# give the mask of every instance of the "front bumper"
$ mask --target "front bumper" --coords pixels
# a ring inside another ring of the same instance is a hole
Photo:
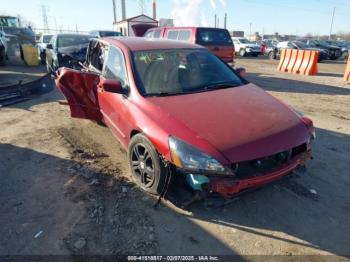
[[[258,173],[254,175],[244,179],[232,178],[225,177],[221,178],[217,176],[215,177],[209,178],[210,181],[207,187],[208,192],[214,194],[218,194],[225,198],[229,198],[233,197],[239,193],[247,190],[257,188],[277,180],[289,174],[299,167],[304,165],[306,161],[312,158],[311,151],[307,151],[296,156],[287,163],[267,173]]]

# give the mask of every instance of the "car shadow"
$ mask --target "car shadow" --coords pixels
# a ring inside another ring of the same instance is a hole
[[[318,84],[302,81],[287,79],[282,79],[277,77],[269,76],[262,75],[253,73],[247,73],[247,80],[262,87],[263,89],[268,91],[285,92],[289,92],[305,94],[315,94],[338,95],[350,95],[350,88],[341,87],[326,85]]]
[[[323,251],[342,256],[350,256],[349,244],[350,240],[350,211],[349,207],[350,197],[348,190],[350,183],[349,171],[350,155],[350,136],[342,133],[317,128],[317,139],[314,144],[313,150],[314,160],[307,163],[307,171],[303,173],[296,173],[291,175],[253,192],[246,193],[238,197],[228,205],[220,208],[211,207],[206,204],[212,200],[197,202],[188,208],[195,218],[201,221],[213,224],[247,234],[253,235],[252,239],[259,239],[258,243],[277,242],[279,246],[291,245],[295,248],[308,250],[308,252]]]
[[[0,86],[0,109],[4,107],[17,108],[26,110],[31,111],[30,109],[33,105],[60,100],[65,98],[59,93],[55,89],[55,84],[53,80],[49,74],[45,76],[30,82],[22,84],[12,85],[5,88]]]
[[[161,248],[166,255],[173,254],[217,255],[221,254],[234,255],[236,259],[240,259],[236,252],[213,235],[207,232],[187,218],[165,208],[156,209],[152,208],[154,201],[149,195],[128,181],[113,178],[106,170],[83,164],[75,158],[70,159],[57,157],[53,155],[26,148],[19,147],[9,143],[0,143],[0,150],[0,199],[2,204],[0,208],[0,255],[83,255],[79,260],[90,260],[91,255],[109,255],[128,254],[151,255],[160,254],[157,245],[161,247],[166,242],[170,243],[177,238],[177,243],[170,244],[168,249]],[[155,244],[150,237],[150,227],[157,232],[159,244]],[[75,240],[85,238],[86,245],[80,249],[75,248]],[[167,225],[164,221],[174,221],[170,226],[175,227],[173,232],[169,232],[164,229]],[[52,143],[52,137],[42,138],[49,139],[48,146]],[[203,246],[212,248],[203,250]],[[81,156],[88,154],[84,151]],[[76,261],[73,256],[71,261]],[[127,221],[131,219],[132,223]]]

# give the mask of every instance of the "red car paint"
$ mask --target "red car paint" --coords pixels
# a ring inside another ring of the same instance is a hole
[[[233,43],[229,44],[209,44],[199,43],[198,35],[200,30],[223,30],[227,31],[227,34],[230,35],[226,29],[197,27],[155,27],[157,28],[152,28],[147,31],[144,36],[147,37],[148,35],[152,38],[169,39],[169,31],[190,31],[190,37],[186,41],[190,43],[199,44],[205,47],[217,56],[227,63],[234,63],[235,49]]]
[[[83,118],[98,121],[103,120],[126,149],[132,136],[136,132],[141,132],[147,136],[157,150],[167,161],[172,162],[168,142],[169,136],[175,136],[206,153],[225,165],[269,156],[306,143],[309,151],[313,128],[312,121],[297,114],[285,104],[253,84],[249,84],[239,87],[186,95],[148,98],[141,96],[137,88],[129,51],[186,48],[198,49],[200,46],[174,41],[155,41],[129,38],[121,39],[108,38],[103,40],[104,44],[120,48],[124,55],[129,82],[130,91],[128,96],[104,91],[99,84],[102,77],[94,73],[88,73],[65,68],[59,70],[56,85],[66,97],[70,106],[72,117]],[[253,178],[241,179],[239,186],[234,188],[234,192],[270,182],[289,173],[297,167],[305,162],[305,157],[301,154],[279,170]],[[225,187],[216,187],[213,181],[212,190],[226,190]]]

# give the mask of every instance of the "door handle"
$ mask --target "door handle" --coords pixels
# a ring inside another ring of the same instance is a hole
[[[212,49],[215,51],[219,51],[221,49],[217,48]]]

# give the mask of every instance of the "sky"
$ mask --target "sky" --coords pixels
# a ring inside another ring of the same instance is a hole
[[[309,33],[315,35],[322,34],[329,35],[333,8],[335,9],[333,32],[345,32],[350,33],[350,0],[344,0],[157,0],[157,18],[174,18],[178,25],[214,26],[214,15],[217,14],[219,21],[219,26],[223,26],[225,11],[228,16],[227,26],[229,30],[243,30],[248,35],[250,31],[268,34],[274,33],[303,35]],[[55,29],[74,30],[87,31],[97,29],[112,29],[113,14],[112,9],[112,0],[0,0],[0,14],[15,15],[19,14],[34,24],[36,28],[43,28],[41,6],[45,5],[47,9],[49,27]],[[126,0],[127,12],[127,17],[139,15],[141,11],[139,0]],[[144,0],[146,13],[152,16],[152,0]],[[120,0],[116,0],[118,21],[121,17],[120,6]]]

